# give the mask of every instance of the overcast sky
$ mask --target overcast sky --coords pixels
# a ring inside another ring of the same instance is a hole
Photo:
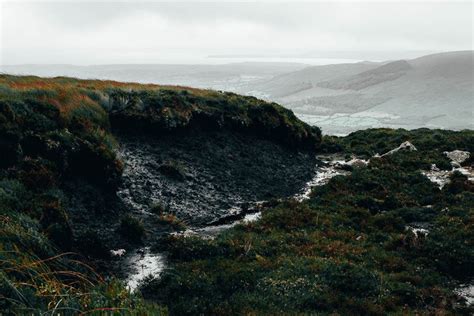
[[[446,1],[425,1],[414,4],[406,1],[390,2],[362,2],[358,1],[297,3],[293,2],[226,3],[176,2],[83,2],[67,1],[45,2],[1,1],[1,64],[43,63],[92,64],[127,63],[157,63],[166,60],[186,60],[212,55],[280,55],[289,56],[312,55],[326,55],[333,51],[341,52],[360,51],[436,51],[471,50],[473,41],[473,6],[471,1],[462,2]]]

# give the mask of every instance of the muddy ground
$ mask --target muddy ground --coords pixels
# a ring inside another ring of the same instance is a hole
[[[120,146],[120,153],[125,165],[121,184],[117,192],[103,192],[78,180],[70,185],[68,204],[75,237],[79,240],[85,252],[93,248],[99,248],[93,256],[99,256],[108,249],[124,248],[130,250],[138,246],[122,238],[117,232],[122,217],[129,214],[141,220],[148,232],[141,246],[154,242],[170,228],[165,225],[160,225],[156,215],[149,212],[154,205],[161,204],[168,213],[175,214],[177,218],[191,227],[204,227],[242,210],[248,203],[292,196],[304,190],[305,184],[313,178],[316,165],[315,152],[298,152],[270,141],[248,134],[233,133],[225,131],[196,131],[171,135],[115,134]],[[88,234],[95,230],[100,247]]]
[[[203,226],[227,214],[234,208],[244,203],[290,196],[298,192],[312,176],[316,161],[313,153],[303,153],[290,150],[267,140],[263,140],[253,136],[220,131],[158,137],[148,136],[119,136],[121,147],[121,154],[125,163],[122,186],[118,194],[130,208],[147,211],[152,205],[161,204],[180,219],[194,226]]]

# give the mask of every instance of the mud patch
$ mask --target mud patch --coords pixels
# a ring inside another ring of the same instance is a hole
[[[233,207],[243,204],[274,198],[284,198],[296,194],[312,177],[316,159],[312,153],[296,152],[269,141],[250,135],[220,131],[221,132],[201,132],[154,137],[150,136],[118,136],[121,146],[120,154],[125,162],[125,168],[123,176],[123,184],[118,194],[130,209],[136,212],[147,212],[153,204],[161,204],[171,213],[193,226],[203,226],[228,214]]]

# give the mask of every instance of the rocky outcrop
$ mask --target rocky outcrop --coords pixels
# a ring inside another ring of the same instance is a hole
[[[400,151],[417,151],[417,149],[413,144],[408,141],[405,141],[398,147],[389,151],[389,152],[383,154],[379,157],[382,157],[393,154]]]

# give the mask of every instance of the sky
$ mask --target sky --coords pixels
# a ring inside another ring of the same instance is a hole
[[[10,1],[0,0],[0,64],[74,64],[81,65],[98,64],[163,63],[195,60],[209,56],[273,56],[296,57],[335,57],[373,59],[388,53],[409,52],[434,52],[473,49],[473,1],[458,2],[454,1],[374,1],[284,2],[280,1],[250,2],[184,2],[64,1]]]

